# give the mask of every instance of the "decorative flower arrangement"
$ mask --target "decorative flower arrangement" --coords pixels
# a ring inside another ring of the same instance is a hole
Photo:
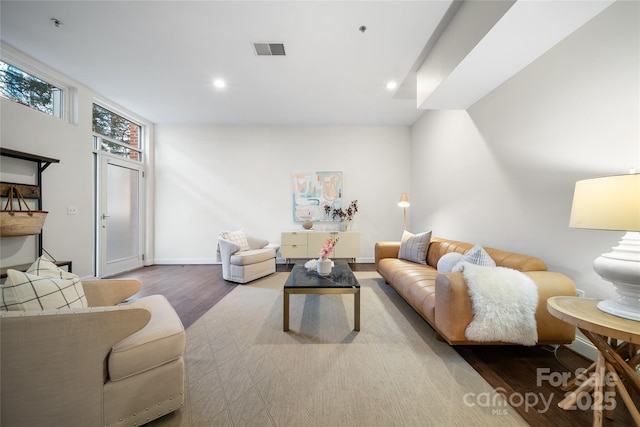
[[[331,207],[327,205],[324,208],[326,214],[331,216],[332,220],[336,220],[338,217],[340,221],[348,221],[346,222],[352,221],[353,217],[358,211],[358,200],[352,200],[349,205],[349,207],[345,209],[339,208],[335,208],[331,209]]]
[[[320,259],[321,260],[326,260],[328,256],[333,250],[339,239],[339,238],[328,237],[319,253]]]

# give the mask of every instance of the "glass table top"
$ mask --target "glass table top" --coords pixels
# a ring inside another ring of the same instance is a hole
[[[359,288],[360,286],[355,276],[346,261],[334,261],[334,267],[329,275],[320,275],[314,270],[309,270],[302,264],[296,264],[294,265],[284,286],[285,289],[292,288]]]

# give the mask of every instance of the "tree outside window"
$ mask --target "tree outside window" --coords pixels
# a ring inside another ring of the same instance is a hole
[[[131,159],[140,161],[142,148],[140,142],[141,127],[137,124],[97,104],[93,104],[92,125],[92,129],[94,133],[95,148],[107,152]]]
[[[62,118],[63,104],[63,90],[51,84],[21,70],[13,65],[0,61],[0,95],[19,103],[30,107],[49,115]]]

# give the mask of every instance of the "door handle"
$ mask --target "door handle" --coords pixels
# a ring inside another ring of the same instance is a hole
[[[110,217],[110,216],[103,213],[102,216],[102,218],[103,220]]]

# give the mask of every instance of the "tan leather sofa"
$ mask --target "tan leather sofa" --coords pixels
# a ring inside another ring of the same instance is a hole
[[[468,340],[465,336],[465,330],[473,318],[472,304],[462,272],[454,273],[438,274],[436,267],[439,259],[445,254],[451,252],[466,253],[474,244],[432,237],[427,254],[427,266],[398,258],[400,242],[376,242],[375,247],[375,261],[376,269],[387,282],[434,328],[438,335],[452,345],[487,344],[505,344],[500,342],[480,342]],[[486,251],[496,263],[496,265],[521,271],[532,279],[537,284],[539,300],[536,316],[538,339],[538,344],[561,344],[573,342],[576,328],[552,316],[546,309],[546,301],[549,297],[559,295],[576,296],[576,290],[573,281],[564,275],[548,271],[544,262],[538,258],[485,247]]]
[[[38,311],[0,311],[1,405],[0,426],[125,426],[140,425],[178,409],[184,403],[184,368],[185,332],[180,319],[164,296],[156,295],[145,297],[120,305],[116,305],[140,290],[140,283],[135,280],[96,280],[82,282],[89,308],[80,308]]]

